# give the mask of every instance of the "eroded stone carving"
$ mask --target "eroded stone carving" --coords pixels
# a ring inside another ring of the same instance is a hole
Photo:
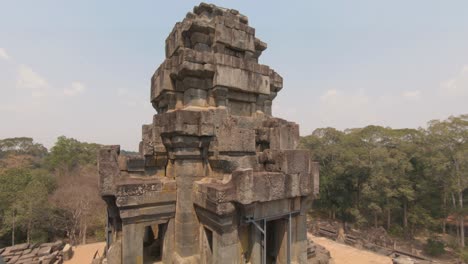
[[[143,125],[140,155],[122,155],[118,146],[108,146],[101,149],[99,157],[99,167],[101,195],[108,205],[108,247],[121,249],[108,252],[114,261],[119,258],[122,263],[139,263],[160,260],[164,263],[264,263],[307,263],[306,213],[314,194],[318,194],[318,165],[310,160],[308,151],[296,149],[299,141],[299,129],[297,124],[271,116],[272,101],[282,88],[282,77],[267,66],[258,63],[258,59],[268,45],[255,37],[255,29],[249,26],[247,17],[237,11],[202,3],[177,24],[166,40],[166,58],[151,78],[151,102],[157,112],[151,124]]]

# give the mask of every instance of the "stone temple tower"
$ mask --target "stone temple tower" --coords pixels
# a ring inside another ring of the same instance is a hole
[[[268,45],[255,37],[255,29],[249,26],[247,17],[237,11],[202,3],[187,14],[183,21],[176,24],[166,41],[166,58],[151,78],[151,102],[157,113],[150,124],[143,125],[139,155],[121,155],[119,146],[106,146],[101,149],[99,155],[100,192],[107,205],[108,217],[107,240],[107,259],[109,264],[172,263],[307,263],[306,215],[314,195],[318,193],[318,165],[310,160],[308,151],[296,149],[299,139],[299,125],[272,116],[272,101],[283,87],[282,77],[269,67],[258,63],[258,59]]]

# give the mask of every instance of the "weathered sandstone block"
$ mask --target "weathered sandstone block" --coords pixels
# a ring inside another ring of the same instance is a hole
[[[318,194],[318,164],[311,160],[308,151],[297,149],[299,138],[299,125],[272,116],[272,102],[283,87],[283,78],[268,66],[259,64],[258,59],[268,46],[256,37],[254,28],[249,26],[247,17],[234,10],[202,3],[175,25],[166,40],[166,57],[151,78],[151,103],[156,111],[151,123],[142,126],[142,138],[138,155],[122,155],[118,146],[103,147],[99,154],[100,192],[108,207],[108,263],[146,263],[158,261],[165,263],[263,263],[264,258],[269,263],[307,263],[306,216],[312,198]]]

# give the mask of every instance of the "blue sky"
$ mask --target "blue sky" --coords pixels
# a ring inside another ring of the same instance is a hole
[[[284,88],[273,103],[274,115],[300,123],[302,136],[311,133],[315,128],[329,126],[341,129],[375,124],[397,128],[425,126],[428,120],[468,113],[468,1],[405,0],[379,1],[372,0],[334,1],[212,1],[217,5],[236,9],[248,16],[250,25],[256,28],[256,35],[269,45],[260,59],[261,63],[269,65],[284,77]],[[176,22],[181,20],[199,1],[48,1],[2,1],[0,14],[0,137],[28,136],[50,147],[58,136],[63,135],[85,141],[106,144],[121,144],[124,149],[136,150],[141,136],[141,124],[151,122],[154,112],[149,101],[151,75],[164,58],[164,40]]]

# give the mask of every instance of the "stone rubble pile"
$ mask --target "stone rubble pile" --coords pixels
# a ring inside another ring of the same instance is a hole
[[[66,260],[70,259],[72,254],[72,247],[68,244],[61,241],[46,243],[41,244],[31,243],[27,243],[19,244],[12,246],[0,249],[0,255],[5,263],[10,264],[59,264]]]
[[[389,236],[386,230],[382,227],[373,227],[371,228],[370,228],[364,232],[356,232],[355,231],[356,235],[360,235],[364,241],[375,244],[382,247],[393,247],[393,243],[394,243],[393,239]]]
[[[311,238],[308,238],[308,245],[307,250],[308,264],[329,264],[331,259],[331,256],[329,251],[324,247],[320,245],[315,243]]]

